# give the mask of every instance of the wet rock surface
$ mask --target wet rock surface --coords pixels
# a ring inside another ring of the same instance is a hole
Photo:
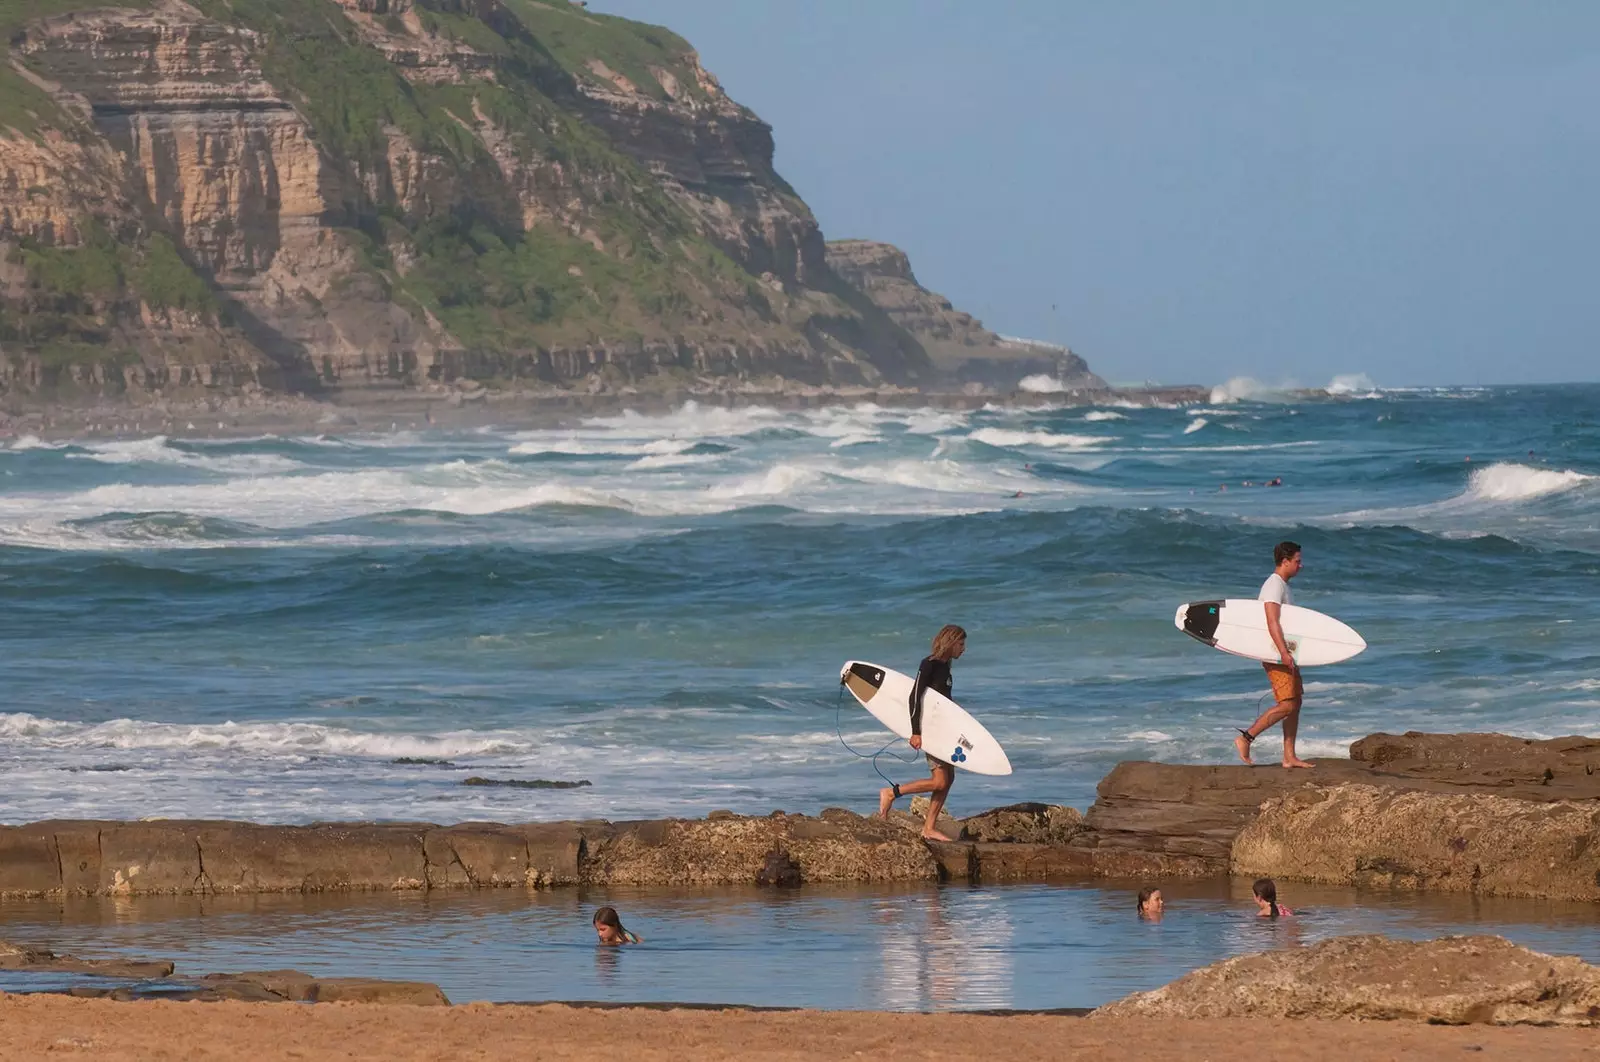
[[[1450,1024],[1600,1025],[1600,969],[1575,958],[1544,955],[1491,936],[1449,937],[1424,942],[1397,941],[1373,934],[1336,938],[1309,946],[1243,956],[1202,968],[1162,988],[1134,995],[1095,1010],[1090,1018],[1258,1018],[1411,1020]]]

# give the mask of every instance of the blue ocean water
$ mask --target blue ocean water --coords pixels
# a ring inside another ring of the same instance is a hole
[[[805,411],[687,406],[667,414],[592,417],[553,429],[235,439],[12,440],[0,454],[0,822],[74,816],[209,816],[288,822],[348,818],[465,821],[871,808],[879,779],[837,740],[838,665],[850,656],[912,669],[943,622],[970,630],[954,693],[1006,744],[1016,772],[1003,779],[962,776],[950,801],[957,815],[1025,798],[1087,806],[1098,778],[1123,758],[1226,763],[1232,727],[1251,720],[1265,687],[1258,667],[1204,648],[1172,628],[1179,601],[1255,593],[1281,537],[1306,547],[1295,599],[1354,624],[1372,648],[1348,663],[1309,672],[1301,752],[1334,756],[1371,730],[1495,730],[1540,737],[1600,730],[1600,387],[1380,390],[1356,387],[1326,398],[1219,390],[1203,406],[941,409],[850,406]],[[592,787],[560,791],[463,788],[468,777],[590,779]],[[873,749],[889,736],[848,703],[838,717],[850,744]],[[923,768],[881,761],[899,779]]]

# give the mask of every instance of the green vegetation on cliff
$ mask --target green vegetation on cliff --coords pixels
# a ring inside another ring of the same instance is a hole
[[[435,180],[455,191],[451,201],[408,208],[383,197],[348,204],[351,225],[367,236],[365,261],[398,300],[428,309],[466,347],[494,352],[622,338],[666,338],[694,325],[697,307],[750,301],[754,281],[709,240],[646,172],[577,115],[573,68],[585,71],[583,56],[598,54],[645,79],[640,88],[664,94],[650,67],[668,71],[699,90],[685,62],[689,45],[664,30],[525,0],[511,0],[488,21],[465,13],[457,0],[420,0],[415,13],[429,31],[470,47],[493,63],[495,78],[433,84],[409,80],[362,36],[340,8],[325,0],[196,0],[207,16],[261,33],[267,45],[260,56],[264,74],[306,115],[323,150],[350,172],[382,172],[394,128],[441,166]],[[479,128],[486,125],[522,162],[558,166],[576,175],[583,208],[572,221],[525,227],[515,197]],[[403,272],[392,265],[398,251],[410,260]]]
[[[175,328],[217,355],[211,379],[237,379],[238,357],[299,382],[539,375],[557,383],[600,370],[631,380],[653,374],[781,374],[815,381],[915,374],[927,359],[915,340],[827,270],[811,212],[772,169],[770,129],[723,95],[685,41],[663,28],[598,14],[561,0],[192,0],[146,15],[154,0],[0,0],[0,118],[25,139],[0,129],[0,347],[8,359],[132,342],[151,366],[171,367]],[[41,173],[92,181],[95,195],[18,192]],[[34,19],[79,12],[82,18],[33,26]],[[87,98],[91,121],[73,116]]]
[[[16,72],[8,62],[0,61],[0,130],[11,128],[28,135],[36,134],[41,125],[54,123],[60,119],[62,111],[50,95]],[[0,45],[7,45],[27,22],[94,6],[81,0],[0,0]],[[152,0],[118,0],[118,5],[132,9],[147,8]]]

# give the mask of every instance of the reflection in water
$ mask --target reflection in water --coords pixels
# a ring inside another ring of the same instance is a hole
[[[954,889],[941,889],[897,903],[879,905],[874,923],[878,927],[882,973],[877,987],[877,1008],[894,1010],[935,1010],[1012,1007],[1011,918],[1003,903],[978,891],[962,897]],[[952,916],[950,906],[959,909]]]
[[[596,979],[597,983],[609,987],[613,987],[621,958],[621,948],[596,945],[594,949],[594,960]]]
[[[1162,883],[1167,906],[1160,922],[1138,919],[1133,899],[1139,885],[801,889],[495,891],[367,896],[164,897],[0,902],[0,938],[88,956],[126,955],[176,960],[181,973],[296,967],[319,976],[352,975],[435,981],[454,999],[666,1001],[862,1009],[1050,1008],[1091,1006],[1169,982],[1187,971],[1232,955],[1304,944],[1357,931],[1418,938],[1459,932],[1500,934],[1535,949],[1600,961],[1600,911],[1594,905],[1296,887],[1283,897],[1298,914],[1279,921],[1257,918],[1247,882]],[[601,904],[614,904],[647,943],[627,948],[597,948],[589,916]]]

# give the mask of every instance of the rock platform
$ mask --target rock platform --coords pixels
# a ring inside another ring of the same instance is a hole
[[[193,820],[103,821],[64,820],[0,827],[0,896],[207,894],[599,885],[708,886],[766,883],[1041,882],[1099,877],[1153,880],[1243,873],[1312,881],[1600,900],[1600,740],[1578,737],[1538,741],[1491,734],[1439,735],[1373,735],[1352,744],[1350,760],[1318,760],[1315,770],[1123,762],[1099,784],[1097,801],[1085,814],[1055,804],[1018,804],[950,823],[962,840],[929,844],[918,837],[919,817],[897,813],[887,821],[832,807],[817,815],[713,813],[701,820],[584,821],[518,824],[334,823],[289,826]]]

